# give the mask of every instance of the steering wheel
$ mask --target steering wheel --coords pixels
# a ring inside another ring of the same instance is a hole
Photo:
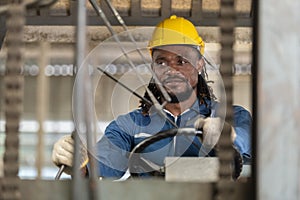
[[[195,136],[199,137],[202,142],[202,131],[198,131],[193,128],[180,128],[176,129],[172,129],[160,132],[152,136],[147,138],[138,144],[131,152],[129,156],[129,171],[132,178],[139,178],[145,176],[165,177],[165,167],[156,164],[146,159],[141,156],[144,149],[150,145],[160,140],[171,137],[184,135],[185,136]],[[238,178],[242,170],[243,159],[237,149],[233,145],[234,157],[232,167],[233,168],[232,173],[232,177],[235,181]]]
[[[129,171],[132,177],[141,177],[139,176],[149,175],[159,177],[164,177],[165,173],[164,166],[160,166],[142,157],[141,154],[144,149],[150,145],[160,140],[171,137],[184,135],[187,136],[198,136],[201,140],[202,132],[200,131],[196,132],[194,128],[175,128],[168,130],[162,131],[152,136],[147,138],[138,144],[131,152],[129,156]]]

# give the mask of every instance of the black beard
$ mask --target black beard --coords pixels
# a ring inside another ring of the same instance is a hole
[[[192,95],[193,89],[192,87],[188,87],[186,91],[178,94],[175,94],[171,92],[168,93],[171,99],[170,103],[177,103],[182,102],[188,99]]]

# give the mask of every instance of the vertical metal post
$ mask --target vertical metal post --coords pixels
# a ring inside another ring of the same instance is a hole
[[[258,112],[257,156],[258,174],[258,199],[263,200],[281,200],[283,199],[296,200],[300,199],[300,176],[299,172],[300,166],[300,133],[299,135],[300,126],[299,122],[300,116],[300,81],[299,77],[300,71],[300,15],[299,11],[300,7],[300,1],[289,0],[281,1],[264,0],[259,2],[258,41],[258,90],[258,104],[257,108]]]
[[[78,72],[86,54],[86,0],[77,0],[76,31],[76,42],[75,73]],[[74,147],[73,171],[72,192],[72,199],[77,200],[86,198],[83,196],[87,191],[86,187],[82,184],[83,182],[83,178],[79,170],[80,168],[80,138],[78,134],[74,134],[73,137],[75,142]],[[81,85],[77,89],[78,95],[74,97],[77,98],[79,103],[75,106],[79,108],[80,106],[84,105],[84,97],[83,92],[84,90]]]
[[[18,176],[19,168],[19,125],[21,117],[21,113],[23,108],[23,90],[24,78],[22,74],[23,60],[23,29],[25,22],[25,10],[24,6],[21,1],[15,1],[9,6],[7,20],[7,50],[6,71],[6,75],[4,80],[5,86],[5,115],[6,121],[5,128],[6,136],[5,141],[4,164],[4,179],[0,195],[0,199],[5,199],[16,200],[21,198],[19,188],[19,180]]]
[[[134,17],[138,17],[137,18],[142,16],[141,10],[142,12],[141,4],[141,0],[131,0],[130,3],[130,16]]]
[[[4,15],[0,15],[0,50],[1,50],[3,42],[5,37],[6,31],[5,21],[5,17]]]
[[[258,87],[257,78],[259,74],[258,73],[258,56],[259,48],[258,41],[259,43],[258,34],[258,23],[259,17],[258,13],[259,7],[259,0],[252,0],[251,16],[252,14],[253,16],[253,40],[252,45],[253,43],[252,50],[252,66],[251,70],[252,76],[252,116],[253,120],[252,125],[252,155],[253,157],[251,165],[252,188],[254,200],[258,199],[257,190],[258,192],[257,183],[258,178],[257,175],[257,155],[258,151],[257,142],[258,134],[257,129],[258,117],[258,113],[259,113],[257,105],[258,101],[258,93],[257,91]]]
[[[171,5],[172,1],[170,0],[165,0],[161,1],[161,11],[160,16],[161,14],[162,19],[168,18],[172,12],[172,8]]]
[[[48,106],[49,90],[48,83],[49,79],[45,75],[45,68],[48,63],[48,58],[47,53],[49,48],[48,44],[44,43],[40,43],[41,54],[42,55],[39,61],[39,74],[37,78],[37,120],[39,124],[38,136],[37,157],[36,164],[37,172],[37,178],[41,178],[44,159],[44,128],[43,126],[46,118],[46,114],[48,110]]]
[[[92,199],[98,199],[97,186],[97,182],[96,163],[92,155],[93,155],[94,138],[96,129],[96,124],[94,112],[94,100],[92,79],[92,75],[93,71],[89,69],[89,65],[83,65],[86,54],[86,2],[88,1],[82,0],[78,0],[77,16],[76,37],[77,44],[76,55],[76,79],[74,84],[75,92],[74,96],[76,99],[73,112],[75,112],[75,118],[79,119],[76,124],[77,134],[74,134],[73,136],[75,140],[75,150],[73,170],[74,177],[73,184],[73,199],[81,199],[85,198]],[[79,171],[81,163],[80,164],[81,156],[81,150],[80,146],[83,144],[86,144],[87,152],[89,156],[89,164],[90,168],[89,175],[89,191],[86,185],[83,184],[82,177]],[[83,141],[86,140],[86,143]]]
[[[220,70],[224,83],[226,99],[221,100],[226,102],[226,108],[225,121],[230,124],[233,124],[233,111],[232,107],[233,101],[233,88],[232,76],[233,56],[234,33],[235,21],[235,17],[234,0],[221,0],[220,19],[221,43],[221,66]],[[224,125],[223,130],[218,143],[219,147],[218,154],[220,164],[219,175],[220,179],[217,184],[217,199],[223,199],[225,200],[230,199],[233,193],[233,188],[229,184],[231,180],[232,174],[231,163],[233,159],[233,153],[231,137],[231,127]]]

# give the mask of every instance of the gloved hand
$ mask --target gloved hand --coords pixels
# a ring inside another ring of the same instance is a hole
[[[66,165],[64,172],[70,175],[72,172],[73,161],[74,149],[74,141],[71,135],[66,135],[59,139],[54,145],[52,153],[52,159],[53,163],[59,167],[62,165]],[[81,161],[81,168],[85,167],[88,161],[88,158],[86,148],[83,147],[83,145],[80,145]]]
[[[221,119],[221,118],[218,117],[216,118],[207,117],[209,118],[201,118],[197,119],[194,125],[195,128],[199,130],[200,129],[202,129],[203,133],[203,143],[206,147],[210,147],[213,148],[217,143],[219,139],[223,126]],[[233,143],[236,137],[236,133],[233,127],[231,125],[231,139]]]
[[[70,134],[65,136],[61,137],[54,145],[52,153],[52,159],[53,163],[59,167],[62,165],[64,165],[66,166],[64,172],[68,174],[71,174],[72,170],[72,166],[74,150],[74,141]]]
[[[234,129],[230,124],[226,122],[223,124],[220,118],[201,118],[197,119],[194,125],[197,130],[202,130],[203,137],[202,146],[200,150],[200,155],[205,156],[213,149],[217,150],[218,152],[218,145],[216,145],[218,142],[219,138],[221,134],[222,128],[231,128],[231,139],[232,143],[235,141],[236,137],[236,133]],[[233,147],[234,155],[234,157],[232,169],[233,169],[232,174],[233,179],[236,180],[239,176],[241,172],[243,163],[242,157],[238,151],[235,147]]]

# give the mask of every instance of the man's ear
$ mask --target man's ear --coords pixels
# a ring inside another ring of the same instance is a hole
[[[199,72],[201,72],[204,66],[205,66],[205,62],[203,57],[202,57],[197,61],[196,68],[198,71]]]

